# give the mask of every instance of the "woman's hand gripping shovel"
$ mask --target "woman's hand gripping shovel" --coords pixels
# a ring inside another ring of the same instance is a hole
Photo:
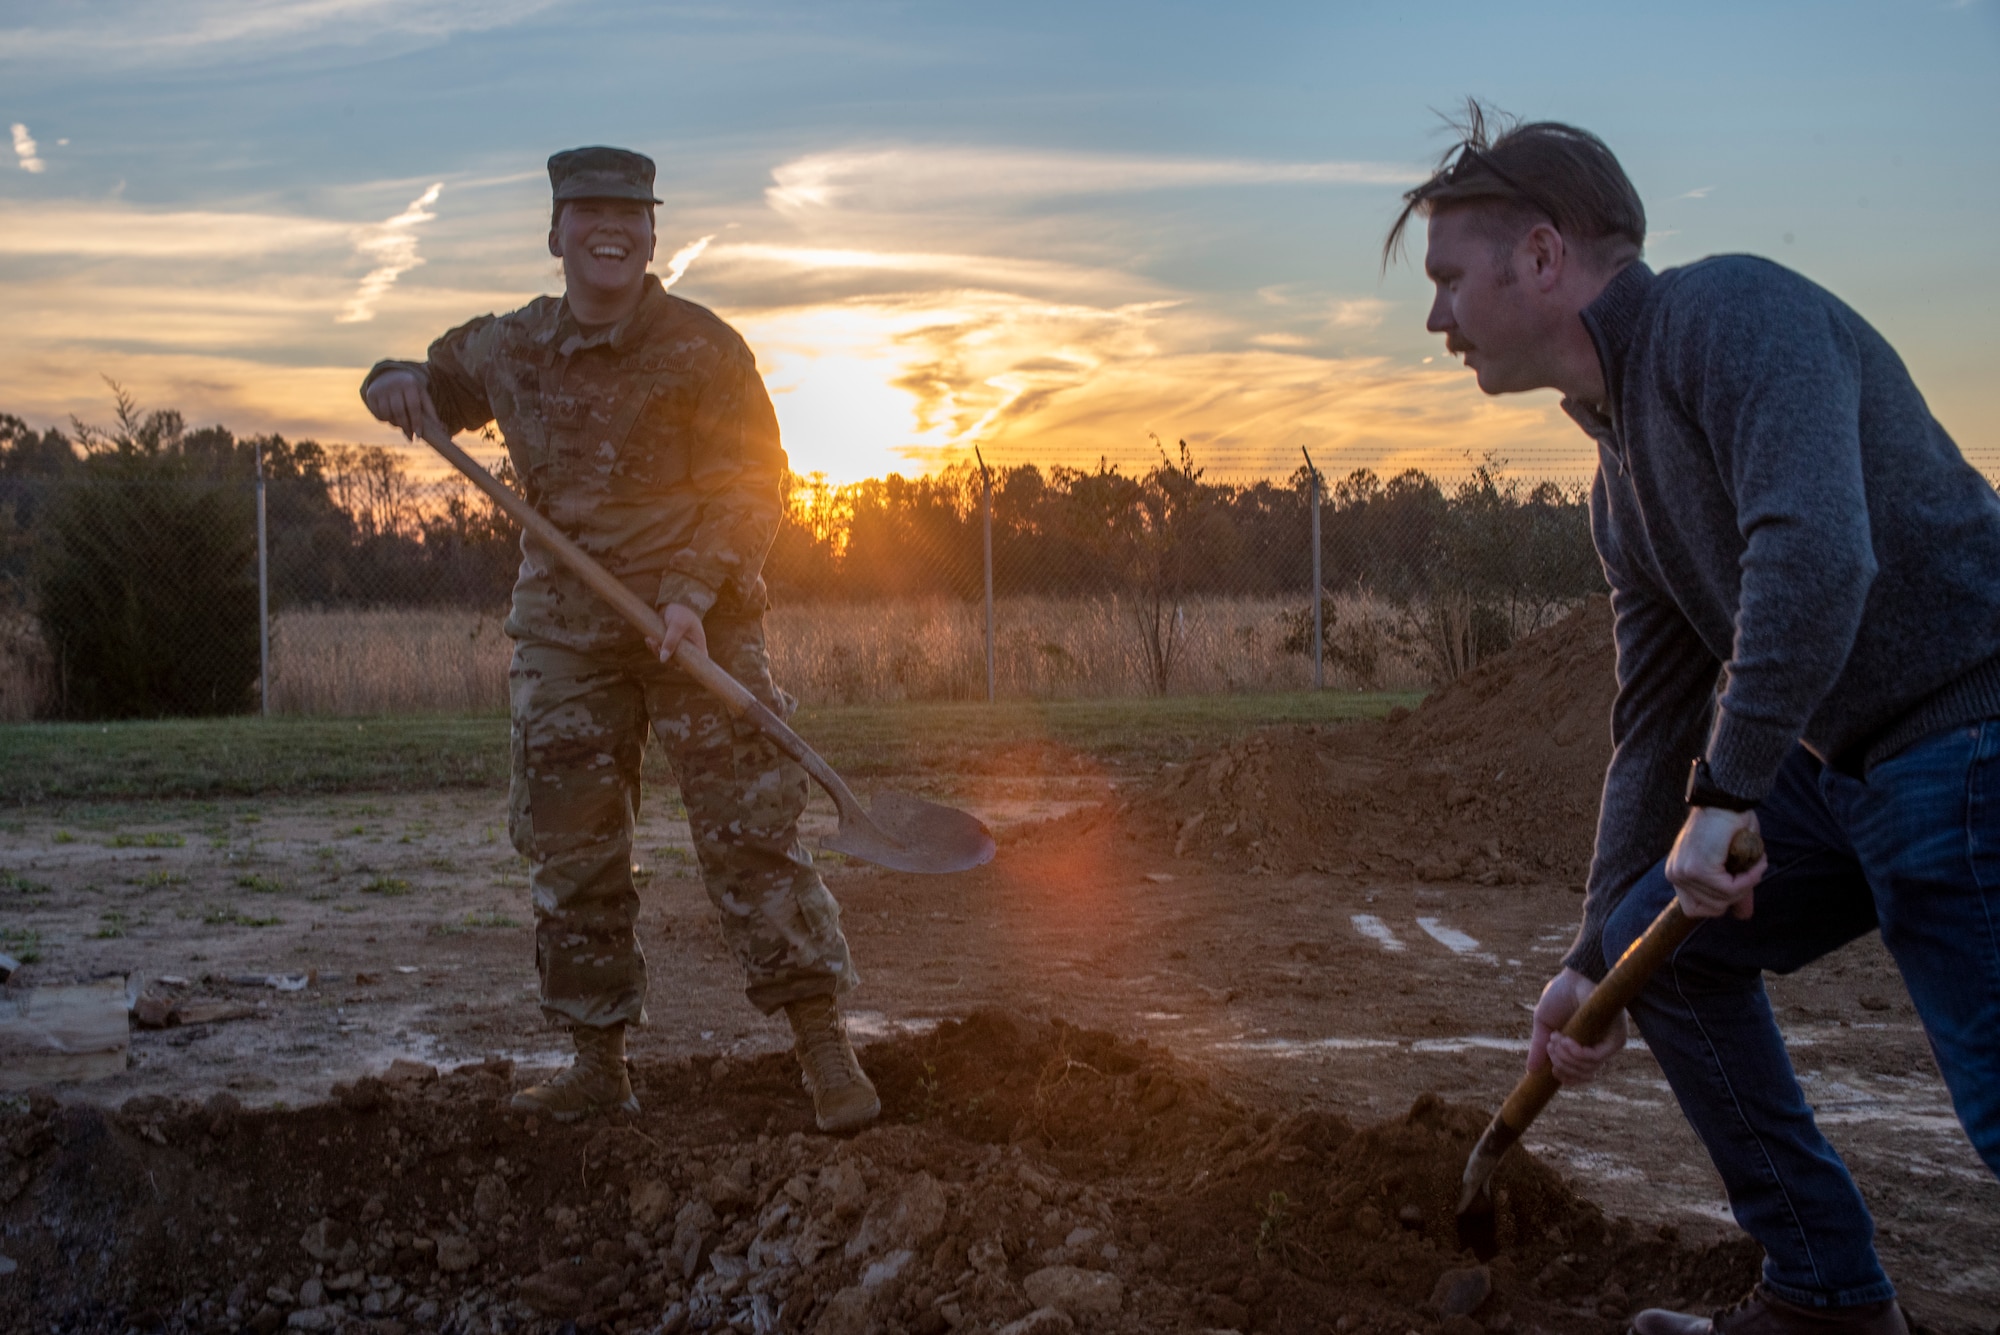
[[[985,825],[965,812],[895,792],[878,792],[871,812],[865,810],[837,773],[802,739],[726,671],[684,640],[674,653],[674,661],[708,691],[720,698],[732,716],[751,722],[805,769],[833,800],[839,813],[839,829],[823,841],[825,846],[884,868],[915,873],[945,873],[967,870],[991,861],[996,845]],[[453,442],[443,426],[433,418],[422,433],[425,441],[545,545],[642,634],[658,640],[664,629],[659,613],[591,558],[542,514],[492,476]]]
[[[1487,1128],[1466,1164],[1456,1222],[1459,1242],[1484,1261],[1498,1252],[1497,1223],[1489,1184],[1502,1158],[1561,1088],[1549,1067],[1524,1074]],[[1687,917],[1676,900],[1667,905],[1639,939],[1632,944],[1561,1031],[1585,1047],[1602,1041],[1619,1014],[1635,999],[1658,967],[1685,941],[1701,920]],[[1739,875],[1754,866],[1765,855],[1762,840],[1754,830],[1739,830],[1729,844],[1726,867]]]

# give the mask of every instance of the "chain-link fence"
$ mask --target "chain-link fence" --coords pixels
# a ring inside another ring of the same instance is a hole
[[[1185,449],[1146,470],[968,462],[920,479],[888,478],[839,489],[808,483],[793,492],[792,515],[766,567],[776,601],[771,634],[793,688],[808,699],[981,698],[1302,689],[1419,687],[1455,675],[1601,586],[1582,487],[1509,481],[1482,467],[1452,481],[1409,472],[1385,479],[1364,470],[1330,481],[1303,459],[1289,477],[1215,477]]]
[[[814,703],[1278,690],[1415,688],[1453,677],[1600,587],[1581,485],[1526,484],[1480,466],[1455,479],[1361,471],[1327,479],[1303,455],[1289,476],[1213,476],[1185,447],[1146,469],[971,461],[922,478],[889,477],[836,488],[817,478],[792,479],[787,518],[767,562],[773,664],[787,689]],[[158,413],[79,455],[53,433],[0,435],[0,718],[97,718],[253,712],[351,714],[504,708],[508,645],[500,629],[520,553],[514,525],[462,479],[417,479],[397,451],[235,440],[225,431],[187,432]]]

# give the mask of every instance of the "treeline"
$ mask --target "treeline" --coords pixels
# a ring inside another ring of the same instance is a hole
[[[985,491],[990,482],[994,588],[998,596],[1117,598],[1125,603],[1157,689],[1168,690],[1189,600],[1229,596],[1296,597],[1303,606],[1289,617],[1288,648],[1309,653],[1312,598],[1312,477],[1303,466],[1286,481],[1210,482],[1184,441],[1146,472],[1019,465],[986,475],[967,463],[915,480],[893,475],[835,489],[806,478],[791,493],[790,517],[765,568],[776,598],[793,601],[938,596],[971,600],[984,589]],[[1366,468],[1320,486],[1321,593],[1366,592],[1397,606],[1399,630],[1448,680],[1604,583],[1590,540],[1585,489],[1506,481],[1490,459],[1452,485],[1410,469],[1384,480]],[[1321,651],[1337,662],[1351,642],[1329,635]]]
[[[222,426],[191,429],[174,410],[143,411],[117,387],[115,425],[39,431],[0,413],[0,612],[35,621],[52,660],[61,712],[86,717],[239,711],[254,702],[257,659],[254,483],[261,463],[265,485],[271,606],[504,605],[519,563],[518,528],[466,482],[414,480],[394,450],[236,436]],[[1297,598],[1296,639],[1311,622],[1310,476],[1240,485],[1209,480],[1185,442],[1147,471],[1018,465],[991,474],[991,536],[995,595],[1114,599],[1127,608],[1161,689],[1170,682],[1183,609],[1193,599],[1239,596]],[[1409,634],[1426,640],[1443,676],[1452,675],[1601,583],[1581,490],[1507,482],[1490,463],[1451,484],[1411,469],[1386,479],[1362,469],[1321,487],[1322,590],[1367,592],[1401,607]],[[765,568],[776,599],[788,603],[934,597],[974,600],[984,593],[985,475],[964,463],[926,478],[885,477],[834,488],[818,476],[789,479],[788,514]]]
[[[518,527],[468,484],[454,478],[440,484],[412,479],[399,453],[382,448],[290,442],[277,435],[238,439],[224,426],[190,429],[172,409],[141,413],[121,393],[116,426],[105,430],[76,422],[73,438],[54,428],[37,433],[16,417],[0,413],[0,605],[24,606],[35,574],[35,529],[47,505],[86,527],[115,530],[158,517],[137,498],[151,488],[185,501],[194,494],[212,495],[218,521],[254,533],[254,486],[261,461],[266,490],[270,593],[273,606],[458,604],[490,607],[504,604],[519,562]],[[132,531],[122,540],[143,545],[144,535]],[[511,482],[503,459],[496,467]]]
[[[1286,481],[1210,482],[1183,441],[1177,455],[1138,475],[1100,464],[1096,469],[1020,465],[991,473],[994,582],[1000,595],[1099,596],[1128,591],[1139,581],[1165,583],[1181,596],[1303,596],[1311,586],[1311,480],[1303,466]],[[1322,579],[1328,591],[1362,590],[1399,602],[1446,587],[1529,602],[1570,600],[1601,587],[1601,575],[1590,543],[1586,492],[1549,483],[1527,486],[1502,478],[1489,461],[1455,484],[1410,469],[1384,480],[1367,468],[1321,484]],[[774,590],[794,598],[867,600],[913,596],[980,597],[984,579],[983,474],[969,462],[914,480],[894,475],[833,489],[817,478],[794,479],[787,523],[766,566]]]
[[[490,607],[504,604],[518,560],[518,530],[467,485],[419,488],[390,450],[287,442],[277,435],[240,440],[221,425],[191,430],[174,410],[143,412],[115,385],[116,421],[108,429],[73,421],[73,436],[52,428],[37,432],[16,416],[0,414],[0,649],[6,671],[47,673],[56,712],[69,717],[149,717],[243,712],[255,703],[260,665],[255,484],[260,468],[266,481],[267,573],[272,606],[454,603]],[[19,647],[28,621],[38,630],[39,660]]]

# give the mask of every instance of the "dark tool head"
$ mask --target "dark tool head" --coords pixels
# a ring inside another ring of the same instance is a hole
[[[895,792],[878,792],[866,817],[844,814],[838,830],[823,841],[825,846],[867,862],[893,870],[933,874],[965,871],[993,860],[997,845],[982,822],[962,811]]]
[[[1498,1253],[1497,1218],[1490,1182],[1502,1158],[1521,1134],[1497,1116],[1488,1126],[1469,1158],[1462,1177],[1462,1191],[1456,1218],[1457,1237],[1461,1247],[1471,1251],[1482,1262],[1492,1260]]]
[[[1482,1263],[1493,1260],[1498,1254],[1497,1221],[1495,1206],[1489,1189],[1482,1188],[1466,1208],[1459,1211],[1456,1217],[1457,1240],[1461,1249],[1469,1251]]]

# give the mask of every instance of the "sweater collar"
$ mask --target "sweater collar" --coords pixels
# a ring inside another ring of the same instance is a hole
[[[1642,310],[1656,278],[1651,268],[1636,260],[1615,274],[1597,298],[1582,311],[1581,317],[1596,347],[1606,388],[1608,416],[1615,430],[1622,421],[1620,395],[1625,364],[1638,329]]]

